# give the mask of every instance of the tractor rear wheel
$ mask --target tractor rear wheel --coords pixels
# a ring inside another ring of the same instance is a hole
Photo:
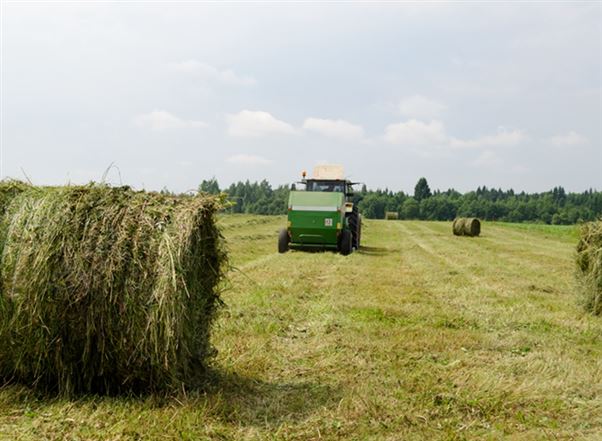
[[[278,252],[280,253],[284,253],[288,251],[289,249],[289,237],[288,232],[286,229],[282,229],[279,233],[278,242]]]
[[[357,232],[356,237],[357,235],[356,244],[356,249],[358,249],[359,251],[361,240],[361,230],[362,226],[361,221],[361,216],[362,215],[358,214],[358,223]]]
[[[346,256],[347,255],[351,254],[353,250],[353,240],[352,233],[348,230],[343,230],[341,234],[340,245],[339,250],[341,254]]]
[[[361,216],[357,207],[354,205],[352,212],[348,214],[348,222],[352,235],[352,244],[353,248],[358,249],[360,245],[361,227]]]

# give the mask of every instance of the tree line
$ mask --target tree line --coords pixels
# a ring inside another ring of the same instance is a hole
[[[573,224],[602,218],[602,192],[590,189],[580,193],[567,193],[561,185],[546,192],[529,194],[524,192],[516,193],[511,189],[505,190],[483,187],[463,194],[453,189],[442,191],[431,191],[426,178],[420,178],[415,187],[413,195],[400,191],[396,192],[386,189],[369,190],[364,184],[351,198],[365,218],[384,219],[387,212],[397,213],[399,219],[442,220],[452,220],[456,217],[478,217],[485,220],[516,222],[536,222],[550,224]],[[295,185],[289,186],[282,185],[274,188],[265,179],[259,182],[241,181],[221,189],[216,179],[202,180],[198,191],[216,194],[225,191],[232,205],[226,211],[233,213],[248,213],[270,215],[285,214],[287,210],[288,195],[290,190],[295,189]]]

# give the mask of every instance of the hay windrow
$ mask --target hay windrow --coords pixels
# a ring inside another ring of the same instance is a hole
[[[577,247],[576,264],[577,262],[577,274],[580,290],[582,291],[584,306],[586,310],[596,315],[602,315],[602,220],[585,224],[581,227],[580,238]]]
[[[198,384],[202,379],[212,349],[209,342],[209,332],[216,309],[220,303],[218,285],[222,279],[226,257],[214,217],[222,202],[220,198],[208,196],[176,197],[93,184],[86,186],[43,188],[29,186],[11,194],[0,221],[0,377],[11,378],[45,389],[67,394],[78,392],[116,393],[124,391],[173,390]],[[0,195],[8,194],[0,184]]]

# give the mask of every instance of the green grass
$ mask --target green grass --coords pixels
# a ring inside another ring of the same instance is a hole
[[[499,222],[497,223],[492,223],[492,225],[500,226],[516,230],[520,230],[531,233],[543,235],[545,237],[562,237],[569,238],[575,241],[578,241],[580,225],[553,225],[530,223],[524,223],[520,224],[512,223]]]
[[[72,401],[38,396],[22,386],[0,388],[0,439],[246,439],[269,440],[342,439],[365,440],[483,439],[487,440],[602,439],[602,320],[582,312],[574,286],[574,251],[576,237],[570,228],[484,223],[481,238],[453,237],[450,223],[390,221],[366,221],[362,250],[346,258],[334,253],[290,252],[282,256],[275,253],[277,230],[286,223],[283,217],[224,216],[221,221],[235,269],[224,297],[226,304],[212,336],[219,353],[214,363],[215,379],[208,390],[175,397],[109,398],[91,396]]]

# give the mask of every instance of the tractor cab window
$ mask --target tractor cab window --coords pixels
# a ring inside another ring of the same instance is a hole
[[[341,182],[331,181],[308,181],[306,185],[306,191],[323,192],[338,192],[345,193],[345,183]]]

